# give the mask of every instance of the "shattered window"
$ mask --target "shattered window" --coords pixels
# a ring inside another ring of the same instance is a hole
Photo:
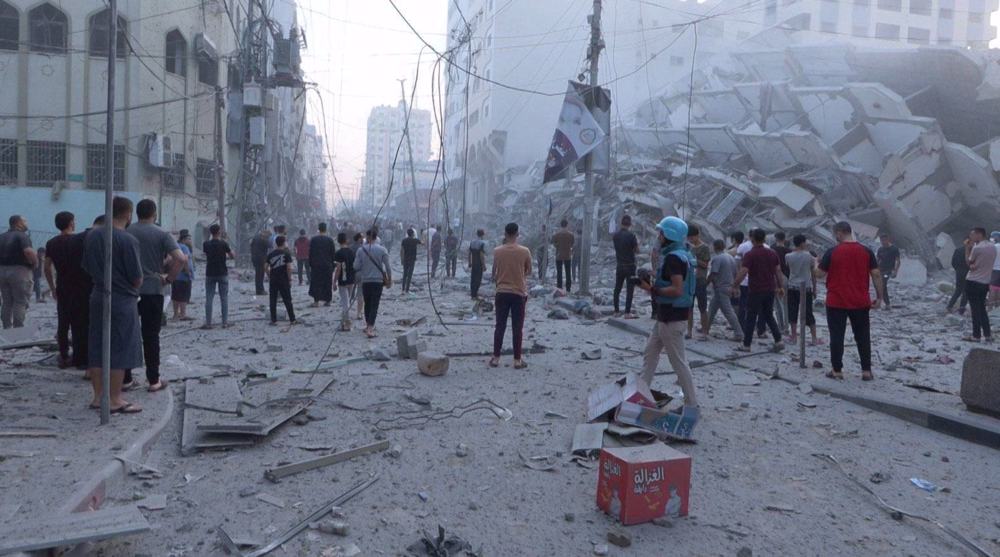
[[[173,165],[165,172],[163,177],[165,190],[178,192],[183,192],[185,188],[186,168],[185,155],[175,153],[173,156]]]

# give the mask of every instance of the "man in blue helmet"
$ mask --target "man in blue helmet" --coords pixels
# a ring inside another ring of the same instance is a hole
[[[686,360],[684,341],[688,317],[695,302],[697,261],[685,245],[689,226],[678,217],[666,217],[658,224],[660,252],[660,265],[651,282],[639,282],[639,287],[650,293],[657,303],[656,323],[649,337],[645,351],[642,378],[648,385],[652,383],[661,353],[665,350],[683,393],[684,405],[681,411],[682,425],[686,422],[684,437],[689,437],[699,413],[692,373]]]

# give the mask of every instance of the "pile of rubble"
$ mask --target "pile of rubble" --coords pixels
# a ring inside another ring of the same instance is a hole
[[[692,82],[685,78],[643,104],[612,132],[616,162],[611,177],[599,190],[597,213],[602,241],[608,239],[604,231],[623,211],[639,216],[638,227],[649,226],[664,214],[677,214],[700,225],[709,238],[723,238],[728,232],[753,227],[805,234],[821,246],[834,242],[829,227],[836,220],[849,220],[862,239],[875,239],[880,231],[889,231],[900,246],[932,269],[948,266],[952,251],[971,226],[988,226],[1000,209],[1000,137],[995,137],[1000,124],[1000,53],[943,47],[876,49],[833,43],[793,46],[715,56],[699,67]],[[537,164],[511,178],[497,200],[501,209],[530,207],[536,214],[520,216],[545,220],[545,212],[582,219],[582,176],[540,187],[540,170]]]

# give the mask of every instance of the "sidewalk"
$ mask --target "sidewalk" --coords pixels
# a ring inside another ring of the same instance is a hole
[[[30,436],[5,436],[0,444],[0,490],[4,495],[0,510],[0,517],[6,519],[13,516],[39,516],[100,506],[110,485],[124,474],[126,470],[116,456],[139,461],[167,424],[175,407],[171,389],[151,394],[140,388],[127,394],[127,399],[143,407],[143,412],[131,415],[114,415],[109,426],[99,426],[99,412],[88,407],[91,397],[91,383],[82,379],[82,372],[74,369],[59,370],[54,365],[43,363],[51,353],[36,348],[0,352],[0,433],[32,431]]]

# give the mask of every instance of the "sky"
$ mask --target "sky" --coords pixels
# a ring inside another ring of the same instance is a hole
[[[404,79],[408,98],[416,75],[418,54],[424,45],[406,26],[387,0],[298,0],[300,23],[306,33],[308,47],[303,53],[303,68],[306,80],[317,83],[325,103],[333,163],[343,196],[349,201],[356,197],[364,168],[367,118],[372,108],[381,105],[398,105],[401,95],[399,79]],[[424,38],[440,51],[445,50],[448,0],[395,0],[400,9]],[[414,104],[416,108],[431,109],[430,75],[435,56],[426,48],[421,63]],[[341,199],[332,181],[328,179],[327,200],[329,208],[342,208]],[[322,134],[323,127],[319,104],[313,99],[311,120]]]

